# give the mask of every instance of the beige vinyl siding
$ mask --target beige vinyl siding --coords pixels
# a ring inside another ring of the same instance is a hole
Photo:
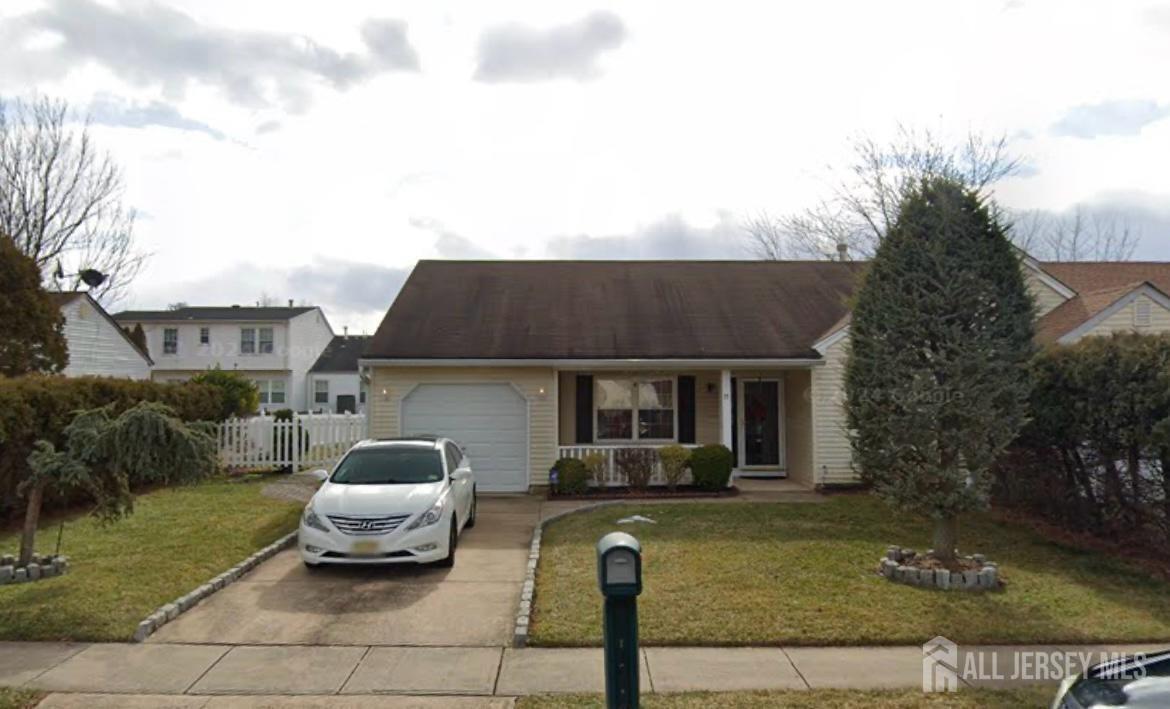
[[[577,384],[576,380],[577,372],[563,371],[558,373],[559,388],[558,392],[560,425],[559,430],[559,444],[565,446],[576,444],[576,390]]]
[[[402,399],[419,383],[489,383],[506,382],[516,387],[528,401],[529,421],[529,485],[547,485],[548,471],[555,461],[557,452],[557,407],[554,392],[555,372],[550,368],[419,367],[384,367],[374,366],[367,401],[371,437],[391,437],[401,435],[400,411]]]
[[[1038,317],[1045,315],[1066,301],[1066,297],[1043,281],[1037,273],[1030,268],[1025,268],[1025,276],[1026,284],[1036,303]]]
[[[1118,332],[1141,332],[1155,334],[1170,333],[1170,311],[1145,295],[1139,295],[1132,301],[1094,327],[1087,335],[1106,335]],[[1139,302],[1147,302],[1150,312],[1150,323],[1148,327],[1136,327],[1135,322],[1135,311]]]
[[[847,422],[844,406],[844,373],[849,337],[847,336],[832,345],[824,354],[825,365],[812,369],[811,395],[814,436],[814,478],[817,484],[853,484],[859,482],[852,468],[852,453],[847,434]]]
[[[721,439],[720,430],[720,396],[719,392],[721,372],[717,370],[707,370],[693,373],[696,379],[695,387],[696,427],[696,442],[702,444],[719,443]]]
[[[813,466],[813,431],[811,397],[811,372],[807,370],[795,370],[785,373],[785,399],[784,412],[785,416],[786,462],[788,478],[810,485],[814,485]]]

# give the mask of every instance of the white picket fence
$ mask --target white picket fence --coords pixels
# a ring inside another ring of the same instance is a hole
[[[632,447],[654,448],[650,446],[635,446],[616,444],[611,445],[591,444],[558,446],[558,458],[567,458],[584,459],[587,454],[598,453],[604,456],[606,465],[601,485],[605,487],[624,486],[628,484],[628,479],[619,469],[616,460],[616,456],[619,450]],[[653,474],[650,480],[650,485],[663,485],[666,481],[660,461],[655,455]],[[681,484],[690,484],[692,481],[689,469],[685,474]],[[693,444],[683,444],[687,449],[694,449],[700,446]]]
[[[218,453],[221,464],[228,468],[275,468],[289,466],[294,470],[315,466],[326,467],[332,464],[350,447],[367,436],[366,416],[362,414],[297,414],[294,421],[277,421],[271,416],[229,419],[219,424],[218,435]]]

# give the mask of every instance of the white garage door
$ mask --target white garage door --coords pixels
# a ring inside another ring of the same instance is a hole
[[[527,469],[527,438],[528,426],[526,402],[510,384],[422,384],[409,393],[402,403],[402,431],[405,436],[430,434],[452,438],[465,448],[472,463],[479,491],[524,491],[528,488]]]

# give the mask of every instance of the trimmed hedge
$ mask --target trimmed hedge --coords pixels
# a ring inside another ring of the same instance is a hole
[[[730,479],[733,468],[733,456],[731,451],[726,447],[720,444],[703,445],[691,452],[690,461],[694,485],[704,490],[717,491],[725,489]]]
[[[1031,422],[998,467],[993,495],[996,503],[1032,513],[1069,530],[1114,540],[1129,547],[1140,547],[1164,554],[1170,542],[1170,335],[1120,334],[1108,337],[1090,337],[1070,346],[1053,347],[1040,354],[1032,364]]]
[[[27,474],[27,460],[37,439],[46,439],[59,448],[65,445],[63,430],[71,421],[75,412],[110,405],[114,416],[142,401],[152,401],[166,404],[184,421],[217,421],[222,407],[221,389],[210,385],[186,383],[165,383],[97,377],[68,378],[44,375],[30,375],[16,378],[0,378],[0,522],[9,520],[23,511],[23,503],[16,494],[17,487]]]
[[[557,473],[556,493],[573,495],[586,493],[589,486],[590,474],[583,461],[573,458],[561,458],[553,465]]]

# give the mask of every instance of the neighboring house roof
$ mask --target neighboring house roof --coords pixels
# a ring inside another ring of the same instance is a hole
[[[358,361],[367,345],[372,338],[368,336],[353,336],[343,335],[333,337],[309,371],[314,373],[347,372],[358,373]]]
[[[1039,320],[1037,327],[1037,340],[1043,344],[1055,343],[1075,332],[1098,319],[1115,306],[1129,301],[1143,293],[1153,298],[1163,305],[1170,303],[1170,297],[1161,289],[1149,282],[1139,282],[1079,294],[1062,304]]]
[[[125,311],[115,314],[114,319],[124,321],[163,321],[168,322],[189,320],[190,321],[268,321],[287,320],[313,310],[317,306],[277,307],[215,306],[181,307],[177,309]]]
[[[1043,269],[1078,293],[1095,292],[1140,283],[1149,282],[1163,292],[1170,292],[1170,262],[1046,262],[1041,264]]]
[[[847,313],[847,300],[856,285],[861,264],[821,261],[422,261],[415,267],[372,339],[364,358],[379,359],[752,359],[818,358],[813,343]]]
[[[85,291],[65,291],[61,292],[49,292],[60,310],[79,298],[86,298],[90,304],[118,333],[127,343],[151,365],[155,364],[147,352],[137,344],[102,306]]]

